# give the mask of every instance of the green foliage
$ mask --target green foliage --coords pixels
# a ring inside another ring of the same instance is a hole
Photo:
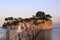
[[[13,17],[8,17],[9,20],[13,20]]]
[[[45,16],[45,13],[41,11],[38,11],[36,14],[37,17],[40,17]]]
[[[14,18],[15,21],[20,19],[18,19],[18,18]]]
[[[22,19],[20,16],[18,19]]]
[[[38,11],[36,14],[37,19],[44,20],[49,20],[49,19],[53,17],[49,14],[45,15],[45,13],[41,11]]]
[[[12,20],[13,20],[13,17],[7,17],[6,16],[5,21]]]
[[[8,18],[5,18],[5,21],[8,21]]]
[[[37,15],[31,15],[33,16],[29,18],[25,18],[24,20],[27,22],[29,22],[31,20],[35,20],[35,22],[38,20],[48,20],[53,17],[49,14],[45,14],[44,12],[40,11],[39,11],[35,14]],[[21,17],[17,18],[10,17],[6,17],[5,20],[6,21],[9,23],[7,23],[8,25],[12,24],[17,25],[20,21],[21,23],[23,19],[22,18]],[[13,22],[8,22],[8,19],[9,21],[12,20],[12,21]]]
[[[37,19],[39,19],[44,20],[45,18],[45,13],[41,11],[38,11],[36,14]]]
[[[17,25],[19,22],[20,21],[16,20],[12,22],[13,25]]]
[[[48,14],[45,16],[51,18],[53,17],[49,14]]]

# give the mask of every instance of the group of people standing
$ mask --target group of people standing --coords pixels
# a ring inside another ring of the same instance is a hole
[[[21,19],[23,20],[20,20],[19,24],[18,22],[18,27],[16,33],[17,31],[18,37],[18,39],[21,40],[32,40],[33,39],[34,40],[34,36],[35,30],[36,25],[34,23],[35,21],[31,19],[32,20],[25,19]]]

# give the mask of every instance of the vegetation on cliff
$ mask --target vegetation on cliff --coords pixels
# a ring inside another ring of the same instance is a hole
[[[38,12],[37,11],[35,15],[31,15],[33,16],[29,18],[24,18],[25,19],[27,20],[30,19],[28,20],[33,19],[35,21],[34,24],[38,24],[43,23],[49,20],[50,20],[52,19],[49,19],[53,17],[49,14],[45,14],[45,12],[39,11]],[[6,17],[5,20],[4,25],[3,23],[3,28],[7,28],[7,24],[8,25],[12,26],[9,28],[15,29],[17,27],[15,27],[19,22],[19,20],[20,22],[23,18],[19,17],[19,18],[10,17]],[[42,22],[37,22],[38,20],[42,20]]]

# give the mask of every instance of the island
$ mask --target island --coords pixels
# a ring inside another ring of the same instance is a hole
[[[38,12],[37,11],[35,15],[31,15],[33,16],[29,18],[25,18],[26,19],[34,19],[32,20],[36,22],[33,23],[38,25],[38,29],[47,30],[52,29],[52,19],[51,21],[52,16],[49,14],[45,14],[45,12],[39,11]],[[16,29],[17,27],[16,26],[19,20],[22,19],[24,19],[20,17],[18,18],[10,17],[6,17],[5,20],[4,24],[3,22],[2,28],[7,28],[7,25],[12,25],[11,26],[10,28],[12,29]],[[10,23],[11,24],[9,24],[9,23]]]

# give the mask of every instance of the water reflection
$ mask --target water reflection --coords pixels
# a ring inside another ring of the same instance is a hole
[[[51,31],[52,30],[42,30],[39,34],[37,39],[35,40],[52,40]]]

